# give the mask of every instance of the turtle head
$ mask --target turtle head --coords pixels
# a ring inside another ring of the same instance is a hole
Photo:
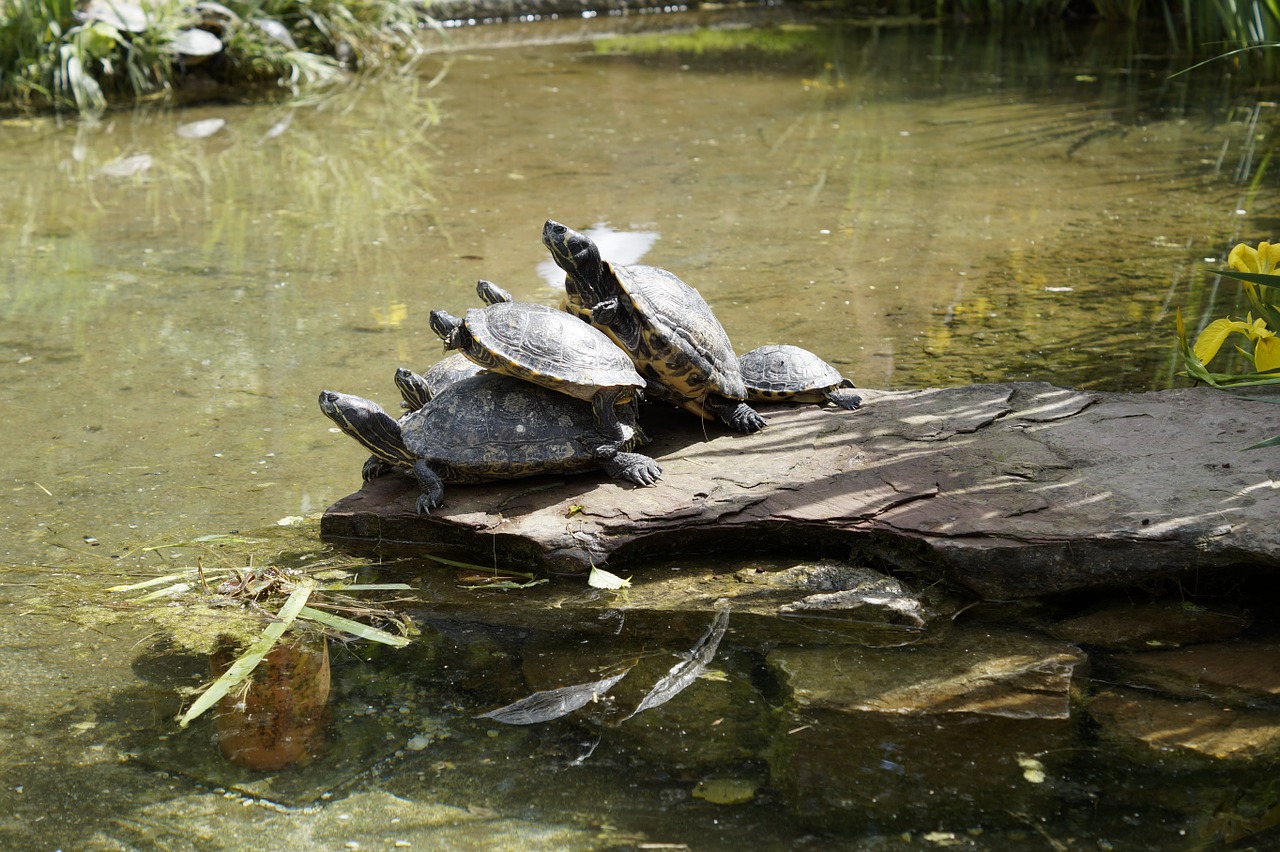
[[[551,254],[554,261],[566,274],[566,287],[571,301],[575,302],[588,309],[601,299],[600,292],[606,277],[604,265],[597,244],[587,236],[553,220],[547,220],[542,231],[542,241]]]
[[[555,263],[569,275],[591,280],[598,275],[601,258],[598,246],[587,236],[553,220],[547,220],[542,231],[542,241],[551,254]]]
[[[461,338],[463,329],[462,320],[442,310],[433,310],[430,314],[430,327],[444,342],[446,351],[460,348],[462,344]]]
[[[477,294],[481,301],[487,305],[502,303],[514,302],[514,298],[511,293],[503,289],[493,282],[482,279],[477,282]]]
[[[415,411],[423,407],[433,397],[430,388],[424,377],[404,367],[398,367],[395,373],[394,381],[402,396],[401,407],[407,410]]]
[[[323,389],[318,397],[321,411],[335,423],[343,432],[363,445],[381,459],[401,463],[405,453],[398,423],[375,402],[356,396]]]

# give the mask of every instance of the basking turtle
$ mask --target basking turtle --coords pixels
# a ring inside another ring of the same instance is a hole
[[[753,401],[790,401],[816,403],[829,402],[849,410],[857,409],[862,401],[860,396],[852,391],[855,386],[841,375],[837,369],[809,351],[792,345],[765,345],[742,355],[739,360],[742,375],[746,385],[748,398]]]
[[[477,282],[477,296],[487,305],[514,302],[515,300],[512,294],[491,281],[482,279]]]
[[[541,238],[558,266],[565,271],[569,311],[602,329],[631,356],[641,374],[648,380],[648,392],[708,419],[719,419],[737,431],[754,432],[766,426],[762,417],[745,403],[747,393],[736,356],[725,330],[699,293],[668,271],[644,265],[612,265],[601,258],[598,246],[588,237],[552,220],[546,221]]]
[[[511,479],[542,474],[571,473],[601,468],[611,476],[640,485],[653,485],[661,476],[661,468],[653,458],[637,453],[610,450],[596,430],[591,404],[507,376],[486,372],[450,385],[422,407],[395,420],[373,401],[326,390],[319,394],[319,407],[339,428],[371,451],[379,465],[410,471],[422,489],[416,508],[424,513],[443,504],[443,482],[464,483]],[[635,421],[635,405],[619,408],[625,450],[645,440]],[[371,465],[365,464],[366,479]]]
[[[446,357],[419,374],[404,368],[397,370],[395,381],[402,395],[401,407],[408,410],[415,410],[435,396],[445,387],[462,379],[472,377],[484,369],[460,353],[456,353]]]
[[[457,350],[484,369],[511,376],[592,403],[600,433],[617,450],[627,439],[616,408],[636,400],[645,383],[629,357],[596,328],[549,306],[510,301],[497,301],[482,308],[471,309],[460,319],[440,310],[430,312],[431,327],[444,341],[446,350]],[[484,299],[488,282],[481,282],[481,294]]]

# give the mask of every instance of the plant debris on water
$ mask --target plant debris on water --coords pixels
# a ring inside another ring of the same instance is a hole
[[[36,605],[34,612],[65,610],[74,620],[96,624],[147,622],[175,646],[198,653],[212,653],[220,643],[245,649],[227,671],[203,692],[178,720],[182,728],[243,682],[281,640],[309,633],[345,641],[360,639],[398,647],[406,646],[416,629],[410,620],[389,606],[404,599],[369,601],[353,595],[371,592],[404,592],[412,588],[406,583],[355,583],[357,563],[330,557],[297,568],[278,564],[254,565],[252,558],[241,564],[207,567],[199,557],[193,565],[135,582],[110,586],[74,602],[71,590],[55,588]],[[203,546],[222,537],[203,537],[164,548]],[[160,547],[148,547],[139,552],[153,552]],[[83,597],[83,587],[73,596]]]

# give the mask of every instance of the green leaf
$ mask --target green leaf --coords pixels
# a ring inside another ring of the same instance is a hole
[[[247,678],[262,660],[272,649],[305,606],[314,588],[314,584],[304,580],[290,595],[276,616],[276,620],[269,624],[259,637],[211,686],[207,688],[178,720],[179,727],[184,728]]]
[[[1242,272],[1234,270],[1220,270],[1216,273],[1224,277],[1273,288],[1280,288],[1280,274],[1258,273]]]
[[[409,638],[398,636],[356,621],[331,613],[309,607],[303,607],[298,614],[300,618],[306,618],[325,625],[341,632],[365,639],[396,647],[403,647],[409,643]]]

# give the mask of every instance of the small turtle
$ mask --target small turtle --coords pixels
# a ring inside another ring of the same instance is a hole
[[[746,384],[748,399],[755,401],[790,401],[822,404],[827,401],[849,410],[857,409],[862,401],[860,396],[852,391],[855,386],[841,375],[837,369],[809,351],[792,345],[765,345],[742,355],[739,360],[742,375]]]
[[[476,292],[481,301],[488,305],[514,302],[515,300],[512,294],[491,281],[482,279],[477,282]]]
[[[661,476],[661,468],[653,458],[637,453],[612,450],[596,431],[591,404],[503,375],[486,372],[446,387],[436,397],[397,421],[373,401],[327,390],[320,392],[319,407],[340,429],[374,453],[363,472],[366,479],[391,469],[408,470],[422,487],[416,508],[423,514],[443,504],[443,482],[466,483],[511,479],[542,474],[567,474],[601,468],[611,476],[640,485],[653,485]],[[625,450],[646,440],[636,424],[634,405],[620,408]]]
[[[762,417],[745,403],[747,393],[736,356],[725,330],[700,294],[667,270],[641,265],[612,265],[601,258],[599,248],[589,237],[550,219],[544,225],[542,239],[557,265],[565,272],[569,311],[602,329],[631,356],[641,374],[648,380],[648,393],[667,400],[706,419],[719,419],[737,431],[754,432],[766,426]]]
[[[440,310],[430,312],[431,327],[444,342],[446,350],[457,350],[484,369],[511,376],[592,403],[600,433],[618,449],[626,439],[616,408],[636,401],[645,383],[629,357],[596,328],[549,306],[511,301],[497,301],[482,308],[471,309],[460,319]],[[482,281],[479,290],[483,299],[496,286]]]
[[[439,393],[445,387],[462,379],[471,377],[483,371],[481,367],[459,352],[446,357],[419,374],[402,367],[397,371],[395,381],[402,394],[401,408],[408,410],[415,410]]]

